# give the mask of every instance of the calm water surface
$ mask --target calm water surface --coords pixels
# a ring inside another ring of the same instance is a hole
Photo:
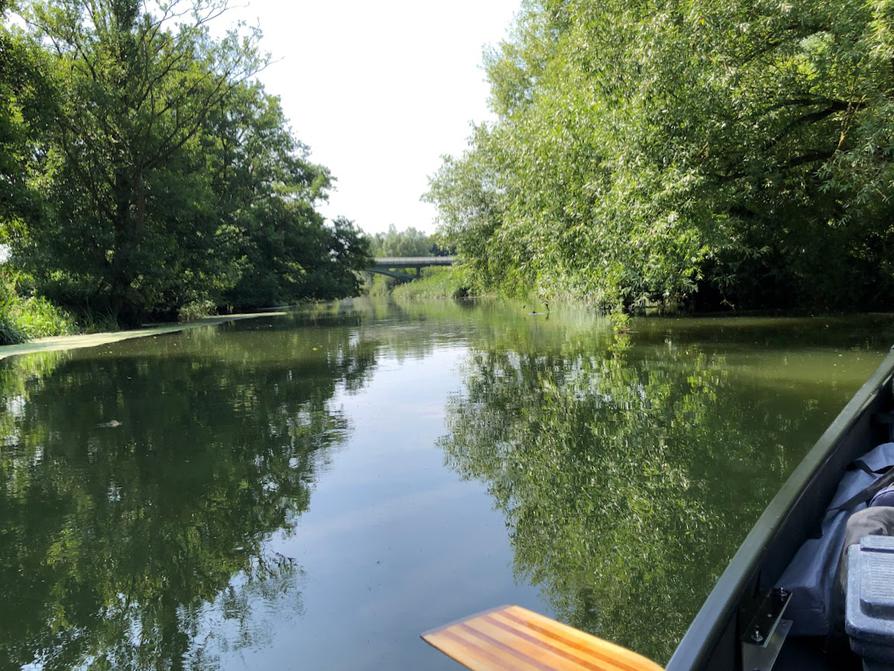
[[[83,668],[360,670],[457,668],[418,640],[419,632],[474,611],[517,602],[665,661],[725,563],[786,475],[894,343],[894,318],[881,316],[817,319],[640,320],[627,337],[613,337],[604,322],[570,311],[536,318],[510,303],[393,305],[353,302],[272,318],[64,353],[34,355],[0,362],[0,668],[55,669]]]

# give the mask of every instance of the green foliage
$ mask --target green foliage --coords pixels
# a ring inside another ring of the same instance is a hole
[[[434,267],[423,269],[422,278],[398,285],[392,291],[395,300],[418,300],[452,298],[463,298],[469,294],[468,286],[464,280],[465,275],[459,267]]]
[[[15,344],[28,339],[69,334],[75,332],[77,328],[74,317],[41,296],[27,295],[27,291],[18,285],[17,278],[6,269],[0,268],[0,345]]]
[[[149,315],[174,316],[181,307],[201,298],[236,307],[351,295],[357,291],[356,268],[365,266],[366,246],[349,222],[326,223],[316,209],[331,182],[327,170],[308,161],[308,149],[294,138],[278,101],[252,79],[268,60],[257,52],[258,33],[232,31],[215,39],[207,26],[227,5],[221,0],[177,0],[158,4],[140,0],[104,0],[86,5],[76,0],[35,0],[21,4],[28,31],[3,26],[0,47],[12,57],[0,60],[0,239],[11,246],[11,264],[31,275],[39,293],[83,313],[109,313],[128,325]]]
[[[195,321],[214,314],[216,306],[214,302],[207,299],[201,300],[201,299],[182,305],[178,311],[178,321],[183,322]]]
[[[25,340],[25,336],[20,331],[10,315],[4,311],[0,315],[0,345],[8,345],[21,343]]]
[[[12,319],[11,312],[12,304],[16,297],[13,289],[8,281],[4,281],[0,275],[0,345],[16,344],[24,340],[24,337],[19,331]]]
[[[16,329],[7,315],[0,315],[0,345],[9,345],[21,343],[24,338]]]
[[[55,102],[45,75],[46,59],[44,51],[20,31],[8,23],[7,11],[10,5],[0,1],[0,244],[7,242],[11,227],[19,223],[19,218],[25,216],[36,217],[40,210],[40,182],[35,164],[46,160],[37,138],[47,129],[49,114]]]
[[[861,2],[699,0],[695,2],[607,2],[534,0],[525,4],[514,35],[486,59],[497,122],[476,128],[466,155],[447,160],[433,180],[429,198],[439,205],[444,233],[456,244],[480,285],[513,293],[572,294],[606,309],[636,309],[647,304],[750,307],[795,305],[841,307],[890,305],[894,274],[890,259],[894,233],[889,224],[894,208],[886,195],[894,178],[894,154],[892,150],[894,21],[887,3]]]
[[[60,309],[45,298],[38,296],[30,296],[16,302],[11,312],[11,316],[18,329],[27,339],[70,334],[75,332],[77,327],[74,317],[64,310]]]
[[[399,231],[392,223],[386,233],[378,233],[371,236],[370,245],[370,252],[373,257],[413,257],[446,255],[450,250],[441,247],[441,242],[438,236],[427,234],[412,227]]]

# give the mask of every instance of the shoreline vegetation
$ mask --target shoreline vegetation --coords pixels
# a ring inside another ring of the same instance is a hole
[[[485,62],[495,120],[475,126],[465,153],[445,159],[426,198],[439,208],[442,235],[463,259],[473,290],[520,296],[567,295],[606,312],[636,314],[656,305],[665,311],[700,312],[789,309],[822,311],[891,309],[894,281],[891,185],[894,181],[894,68],[894,16],[887,4],[867,2],[698,0],[694,2],[538,0],[524,3],[510,36],[487,55]]]
[[[265,91],[257,76],[272,60],[260,50],[260,31],[239,24],[223,34],[209,29],[227,9],[227,0],[96,0],[0,0],[0,344],[65,334],[137,327],[146,322],[193,321],[207,315],[360,295],[370,256],[457,255],[462,264],[396,287],[377,276],[364,287],[371,296],[392,292],[396,300],[493,296],[579,304],[610,315],[618,330],[627,329],[630,314],[888,311],[894,291],[894,201],[887,196],[894,179],[894,69],[894,14],[869,3],[700,1],[684,3],[570,0],[525,2],[508,37],[484,58],[495,120],[475,126],[464,154],[445,158],[425,197],[438,208],[440,229],[433,235],[412,228],[365,235],[346,218],[326,219],[320,212],[335,179],[293,132],[277,97]]]
[[[370,242],[351,221],[337,217],[328,221],[319,211],[334,182],[328,169],[311,161],[309,148],[294,135],[277,96],[267,93],[257,78],[271,58],[260,51],[260,31],[240,24],[221,34],[216,28],[227,9],[227,0],[173,0],[156,4],[140,0],[0,0],[0,343],[88,330],[136,327],[147,321],[190,321],[215,312],[243,312],[267,306],[348,297],[359,293],[359,274],[367,265]]]
[[[423,269],[421,278],[410,282],[394,286],[391,292],[396,300],[462,299],[470,297],[468,286],[463,273],[461,267],[433,267]]]

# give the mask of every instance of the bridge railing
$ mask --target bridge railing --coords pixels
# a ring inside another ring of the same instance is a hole
[[[429,257],[377,257],[373,259],[373,267],[390,268],[412,268],[436,266],[453,266],[456,258],[452,256],[431,256]]]

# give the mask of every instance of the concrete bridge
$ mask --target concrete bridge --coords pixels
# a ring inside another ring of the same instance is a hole
[[[367,268],[367,272],[381,274],[396,279],[402,283],[420,277],[422,268],[441,266],[453,266],[456,258],[452,256],[432,256],[430,257],[377,257],[373,259],[373,263]],[[411,270],[415,268],[415,276],[401,270]]]

